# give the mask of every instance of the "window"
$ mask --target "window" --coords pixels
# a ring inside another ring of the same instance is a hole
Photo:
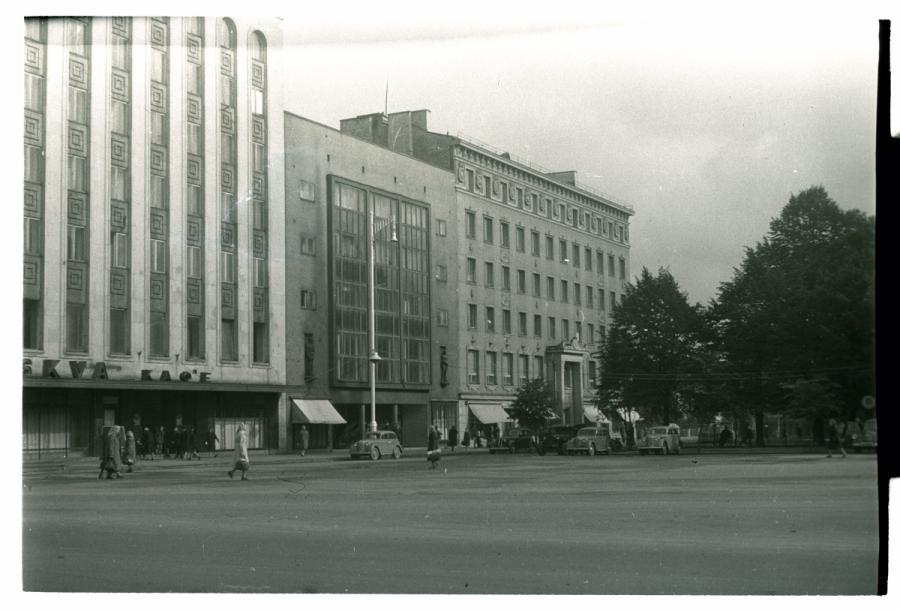
[[[493,193],[492,186],[492,178],[489,176],[484,176],[484,196],[488,198],[492,198]]]
[[[467,379],[469,384],[480,384],[480,373],[479,375],[480,367],[479,359],[480,353],[476,350],[467,350]]]
[[[42,326],[41,315],[41,301],[36,299],[31,299],[25,298],[23,301],[23,347],[26,349],[41,349],[41,330]]]
[[[556,329],[556,318],[552,316],[548,316],[548,324],[549,338],[555,340],[557,336]]]
[[[449,324],[449,311],[442,309],[437,309],[437,326],[442,327],[447,327]]]
[[[554,238],[550,235],[545,235],[545,255],[548,260],[554,260]]]
[[[540,234],[536,231],[531,231],[531,247],[532,251],[531,254],[536,257],[540,257]]]
[[[500,246],[503,248],[510,248],[510,242],[509,223],[501,221],[500,226]]]
[[[444,282],[448,281],[447,280],[447,266],[438,264],[436,267],[436,280]]]
[[[466,237],[471,239],[475,239],[476,227],[476,223],[475,212],[466,210],[465,214],[466,230]]]
[[[584,251],[585,265],[585,271],[593,271],[593,261],[591,248],[585,247]]]
[[[511,310],[507,309],[502,310],[503,324],[503,334],[511,334]]]
[[[492,351],[486,351],[486,385],[496,385],[497,381],[497,353]]]
[[[565,303],[569,303],[568,296],[568,280],[560,280],[561,292],[561,302]]]
[[[166,273],[167,268],[166,251],[166,242],[161,240],[152,239],[150,240],[151,252],[151,272],[163,274]]]
[[[499,182],[501,202],[507,203],[508,199],[508,185],[504,182]]]
[[[71,303],[66,303],[66,349],[69,351],[75,351],[82,352],[87,351],[87,334],[88,329],[87,308],[85,304]]]
[[[238,357],[237,352],[236,329],[236,325],[234,320],[226,319],[223,318],[221,322],[221,359],[224,361],[237,361]]]
[[[593,344],[595,340],[595,328],[593,323],[588,323],[587,325],[588,329],[586,339],[587,344]]]
[[[614,291],[610,291],[610,311],[612,311],[615,309],[616,301],[616,294]]]
[[[593,304],[593,290],[591,286],[585,286],[586,303],[586,307],[592,309],[594,305]],[[591,260],[586,258],[585,260]]]
[[[436,219],[436,227],[437,235],[442,237],[447,235],[447,228],[446,221],[441,219]]]
[[[542,337],[542,318],[540,314],[535,314],[533,317],[533,333],[535,337]]]
[[[40,220],[34,218],[24,217],[24,254],[40,255],[42,251],[42,236],[41,232],[42,224]]]
[[[304,380],[306,384],[311,383],[315,380],[314,367],[314,337],[312,333],[304,333]]]
[[[187,347],[189,359],[202,359],[205,353],[204,346],[203,317],[198,316],[187,316],[188,327],[187,332],[187,338],[188,342]]]
[[[493,333],[495,332],[495,311],[494,307],[486,307],[485,310],[486,317],[485,318],[486,332]]]
[[[468,310],[467,325],[470,330],[477,330],[477,305],[473,304],[468,304]]]
[[[597,251],[597,273],[602,275],[604,272],[604,253],[601,251]]]
[[[582,327],[582,322],[580,321],[575,321],[575,336],[577,336],[578,337],[580,341],[584,342]]]
[[[486,287],[493,288],[494,286],[494,263],[490,262],[485,262],[485,276],[484,281]]]
[[[591,386],[595,385],[597,378],[597,364],[595,360],[588,360],[588,376]]]
[[[570,336],[569,331],[569,319],[562,319],[561,324],[562,322],[562,338],[565,340],[569,340]]]
[[[608,254],[608,275],[611,277],[615,277],[615,258],[613,254]]]
[[[316,302],[316,295],[315,291],[306,289],[301,289],[301,308],[311,310],[315,310],[317,305]]]
[[[188,277],[197,279],[202,278],[202,261],[201,248],[194,246],[187,246],[187,269]]]
[[[543,364],[544,360],[543,356],[539,356],[535,355],[534,358],[534,374],[535,378],[544,378],[544,366]]]
[[[86,255],[85,235],[86,231],[84,227],[81,227],[69,225],[67,235],[67,257],[69,261],[84,262]]]
[[[168,341],[168,316],[167,312],[157,311],[151,311],[150,316],[150,342],[149,351],[151,356],[164,356],[168,355],[169,348]]]
[[[477,277],[477,263],[476,259],[470,257],[467,258],[466,281],[471,284],[476,283]]]
[[[466,177],[466,187],[469,192],[475,192],[475,176],[474,171],[470,169],[465,169]]]
[[[267,285],[267,272],[266,259],[253,257],[253,284],[255,288],[265,288]]]
[[[522,188],[516,187],[515,191],[516,203],[519,208],[522,208],[524,203],[524,192]]]
[[[581,247],[577,244],[573,244],[572,251],[572,263],[575,268],[580,268],[581,252]]]
[[[581,285],[578,283],[574,283],[573,289],[574,297],[574,305],[579,306],[581,305]]]
[[[511,291],[511,277],[510,268],[507,266],[502,266],[501,271],[501,286],[502,290],[507,291]]]
[[[598,307],[600,311],[605,311],[605,301],[606,297],[605,294],[605,290],[598,288],[597,297]]]
[[[516,250],[519,252],[525,252],[525,234],[524,227],[519,226],[515,228],[516,242]]]
[[[598,330],[601,343],[605,343],[606,339],[606,327],[602,325],[600,325]]]
[[[521,270],[517,270],[517,289],[520,294],[526,294],[526,271],[519,269]]]
[[[235,280],[235,268],[234,253],[225,251],[223,251],[220,258],[221,264],[221,281],[227,283],[233,283]]]
[[[625,280],[626,278],[626,270],[625,259],[620,257],[619,262],[619,279],[621,280]]]
[[[485,243],[492,244],[493,242],[493,219],[489,217],[485,216],[483,219],[483,239]]]
[[[502,353],[502,363],[503,385],[509,386],[513,385],[513,353]]]
[[[560,238],[559,243],[560,262],[566,264],[569,262],[568,255],[567,242]]]
[[[311,236],[300,236],[300,251],[302,255],[312,256],[316,256],[316,238]]]
[[[520,354],[518,360],[519,358],[519,384],[524,385],[528,381],[530,377],[529,372],[529,356],[526,354]]]
[[[520,312],[518,315],[518,332],[519,336],[527,336],[527,314],[524,312]]]
[[[537,297],[541,297],[541,276],[537,273],[532,273],[532,290],[533,296]]]
[[[127,309],[115,308],[110,308],[110,352],[116,354],[127,354],[129,350],[129,313]]]
[[[553,277],[548,276],[546,281],[547,287],[547,292],[546,290],[548,300],[555,300],[555,282]]]

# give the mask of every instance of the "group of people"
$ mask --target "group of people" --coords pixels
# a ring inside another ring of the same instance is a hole
[[[125,472],[132,472],[136,460],[153,460],[157,457],[168,459],[172,456],[176,459],[200,459],[200,440],[193,426],[176,425],[170,436],[162,424],[155,434],[149,426],[137,427],[140,437],[136,436],[134,430],[118,425],[104,427],[101,432],[100,479],[112,479],[121,478],[123,467]],[[214,429],[210,427],[206,436],[205,444],[208,455],[216,456],[217,445],[219,440]]]

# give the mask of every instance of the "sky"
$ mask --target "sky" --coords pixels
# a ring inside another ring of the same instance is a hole
[[[862,3],[841,10],[810,12],[763,6],[757,13],[711,12],[613,10],[604,5],[568,10],[562,5],[519,13],[451,4],[434,11],[389,12],[371,8],[355,12],[332,10],[283,17],[286,71],[285,96],[287,110],[337,128],[341,119],[384,110],[386,88],[388,112],[428,108],[430,131],[460,133],[552,171],[576,169],[579,183],[634,207],[630,233],[632,274],[667,266],[691,302],[707,303],[740,264],[746,247],[756,245],[792,194],[820,184],[840,206],[875,214],[874,144],[879,19],[892,15]],[[900,21],[895,21],[895,38],[900,36]]]

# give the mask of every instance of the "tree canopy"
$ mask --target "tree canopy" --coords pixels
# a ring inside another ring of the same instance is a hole
[[[543,429],[551,419],[556,418],[553,409],[553,396],[551,388],[543,378],[536,378],[527,381],[518,388],[516,398],[507,410],[510,416],[519,422],[519,424],[534,431]]]

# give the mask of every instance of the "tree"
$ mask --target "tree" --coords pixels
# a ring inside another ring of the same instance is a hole
[[[537,431],[546,427],[548,421],[556,417],[553,408],[553,396],[551,388],[543,378],[536,378],[525,382],[518,388],[516,398],[507,410],[510,416],[526,427],[533,431]]]
[[[732,379],[737,401],[757,418],[757,429],[761,431],[764,412],[809,413],[810,396],[828,397],[843,418],[853,418],[863,396],[874,392],[874,219],[856,210],[842,211],[822,187],[813,187],[792,197],[779,216],[773,220],[763,241],[745,252],[744,260],[731,281],[722,284],[712,310],[713,323]],[[758,433],[757,444],[764,442]]]
[[[615,308],[613,323],[601,354],[601,378],[598,398],[600,405],[619,402],[639,411],[644,418],[669,423],[684,410],[692,396],[691,385],[696,378],[701,348],[698,342],[701,326],[700,306],[691,306],[668,269],[661,269],[655,277],[644,267],[636,284],[627,286],[622,303]]]

